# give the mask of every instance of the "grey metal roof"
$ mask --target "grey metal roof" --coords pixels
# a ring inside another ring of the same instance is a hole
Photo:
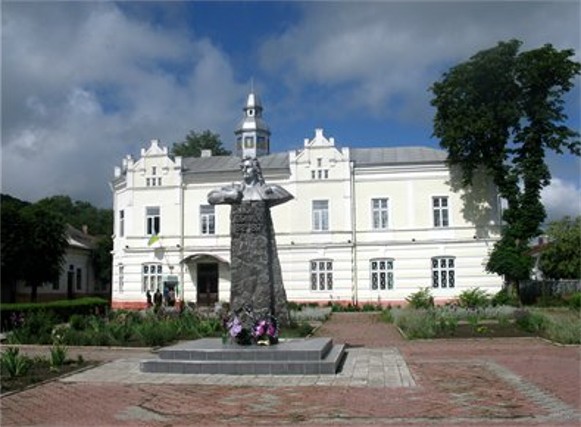
[[[351,157],[356,166],[399,164],[412,164],[441,163],[445,161],[447,157],[446,151],[425,147],[382,147],[378,148],[354,148],[350,149]],[[183,159],[183,164],[186,174],[193,173],[228,172],[239,171],[240,158],[235,156],[214,156],[210,157],[187,157]],[[289,169],[289,159],[287,151],[259,157],[260,165],[264,171],[275,169]]]
[[[439,163],[445,161],[447,157],[446,151],[425,147],[385,147],[380,148],[353,148],[350,150],[351,158],[355,163],[356,166],[391,164],[406,164],[429,163]]]
[[[210,157],[187,157],[183,159],[182,163],[185,169],[185,173],[229,172],[240,170],[241,157],[231,156],[214,156]],[[284,152],[282,153],[276,153],[259,157],[260,164],[263,170],[276,169],[289,169],[288,153]]]

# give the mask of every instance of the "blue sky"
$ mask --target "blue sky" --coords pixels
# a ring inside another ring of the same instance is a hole
[[[341,146],[439,146],[431,137],[433,112],[428,88],[449,68],[501,40],[521,39],[524,51],[547,43],[579,51],[579,3],[571,1],[551,2],[450,2],[427,1],[397,2],[69,2],[3,2],[2,6],[2,192],[30,201],[61,193],[105,207],[112,206],[109,183],[114,169],[128,153],[136,157],[150,139],[159,138],[165,146],[181,140],[189,130],[211,130],[220,134],[227,148],[232,146],[233,133],[252,79],[263,102],[266,119],[272,129],[272,150],[279,151],[296,149],[320,127]],[[554,181],[542,195],[552,218],[580,213],[579,161],[572,156],[547,155]],[[575,89],[566,99],[571,126],[579,130],[580,108],[579,78]]]

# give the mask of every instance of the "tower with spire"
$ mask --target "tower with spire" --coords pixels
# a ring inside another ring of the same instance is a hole
[[[253,87],[248,96],[245,107],[243,108],[244,116],[238,125],[235,131],[236,139],[236,153],[243,158],[246,157],[257,157],[269,154],[270,150],[270,131],[268,126],[262,117],[263,108],[260,100]]]

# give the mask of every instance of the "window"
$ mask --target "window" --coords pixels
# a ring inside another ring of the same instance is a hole
[[[123,265],[119,265],[118,268],[118,288],[120,293],[123,293],[124,289],[124,267]]]
[[[146,207],[146,234],[149,236],[154,235],[158,235],[160,232],[160,207]]]
[[[143,264],[142,281],[142,292],[146,292],[147,290],[154,291],[158,289],[162,290],[162,264],[153,263],[151,264]]]
[[[201,234],[206,235],[211,235],[215,234],[215,207],[212,205],[200,205],[200,226]]]
[[[433,205],[433,209],[434,227],[448,227],[449,225],[448,197],[434,197],[432,205]]]
[[[310,262],[311,286],[311,291],[319,291],[332,290],[333,286],[333,262],[330,260],[314,260]]]
[[[69,265],[69,268],[67,274],[67,288],[68,292],[71,292],[73,288],[75,272],[74,270],[74,266],[73,265]]]
[[[329,177],[329,169],[325,169],[321,168],[323,167],[322,163],[323,159],[321,158],[317,158],[316,161],[316,169],[311,170],[311,178],[314,179],[328,179]]]
[[[436,257],[432,259],[432,286],[435,288],[441,287],[442,288],[453,288],[455,285],[455,261],[453,257]]]
[[[82,270],[81,268],[77,268],[76,271],[76,289],[77,291],[81,291],[82,289]]]
[[[254,146],[254,142],[253,137],[250,137],[248,136],[244,138],[244,144],[245,148],[253,148]]]
[[[371,290],[389,290],[393,289],[394,282],[393,275],[393,267],[394,263],[393,259],[375,259],[370,261],[371,281]]]
[[[380,229],[388,229],[388,198],[379,198],[377,199],[372,199],[372,219],[373,229],[377,230]]]
[[[313,200],[312,205],[313,231],[327,231],[329,228],[329,219],[328,200]]]
[[[124,210],[120,210],[119,213],[119,235],[120,237],[124,237]]]

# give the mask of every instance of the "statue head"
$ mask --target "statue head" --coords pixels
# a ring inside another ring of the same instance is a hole
[[[265,183],[262,173],[260,165],[257,159],[249,157],[245,157],[241,162],[241,166],[240,166],[245,184],[248,186],[261,185]]]

